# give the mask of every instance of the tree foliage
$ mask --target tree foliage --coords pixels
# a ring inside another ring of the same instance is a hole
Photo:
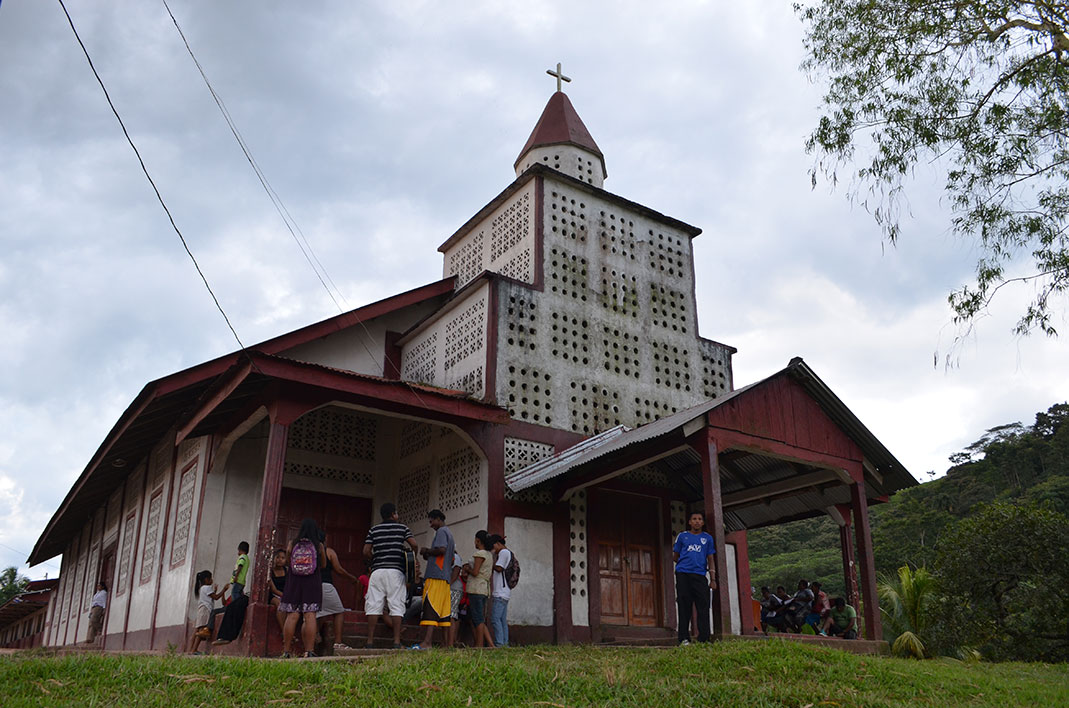
[[[6,602],[23,591],[29,582],[29,579],[18,574],[16,567],[12,566],[0,571],[0,605]]]
[[[943,596],[936,634],[944,640],[977,647],[989,658],[1061,661],[1069,660],[1069,559],[1065,552],[1069,545],[1069,518],[1050,509],[1031,504],[996,502],[982,507],[969,517],[959,522],[940,539],[934,570]]]
[[[901,566],[895,574],[881,574],[877,587],[884,630],[887,637],[892,643],[892,652],[898,656],[917,658],[930,658],[929,648],[931,642],[929,638],[930,608],[936,596],[936,581],[924,567],[913,569],[908,566]]]
[[[955,232],[979,239],[975,282],[963,285],[948,297],[958,323],[968,326],[1003,285],[1014,280],[1033,281],[1034,296],[1015,326],[1019,335],[1037,329],[1055,335],[1051,298],[1069,288],[1069,18],[1069,9],[1064,2],[971,0],[824,0],[795,7],[806,26],[804,69],[813,77],[828,79],[823,114],[806,147],[820,157],[813,179],[821,172],[835,180],[840,166],[857,165],[851,194],[858,198],[867,187],[879,202],[866,203],[892,244],[899,240],[902,188],[918,163],[937,162],[947,167],[945,189]],[[1014,277],[1010,265],[1031,257],[1026,275]]]

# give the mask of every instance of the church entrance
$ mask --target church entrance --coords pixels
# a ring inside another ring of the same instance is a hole
[[[363,547],[371,522],[371,499],[283,487],[281,495],[278,517],[280,547],[284,547],[294,539],[302,521],[306,518],[312,518],[326,532],[328,545],[336,551],[340,565],[354,575],[359,576],[364,570]],[[352,582],[335,574],[334,583],[344,604],[351,609],[356,609],[357,592]]]
[[[658,571],[660,554],[658,529],[659,499],[639,495],[601,490],[592,490],[590,531],[597,548],[597,573],[601,623],[610,625],[661,626],[659,594],[660,581]]]

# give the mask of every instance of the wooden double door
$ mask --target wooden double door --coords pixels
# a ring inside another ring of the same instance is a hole
[[[371,499],[295,489],[286,487],[282,489],[279,508],[278,523],[280,546],[284,547],[294,539],[304,518],[312,518],[327,535],[327,545],[335,550],[340,564],[345,570],[357,576],[364,572],[363,546],[371,523]],[[357,590],[352,582],[336,574],[333,581],[345,606],[351,609],[356,609]]]
[[[659,499],[626,493],[597,490],[592,494],[589,517],[590,528],[596,551],[596,588],[600,595],[600,623],[612,625],[660,626],[662,622],[660,595],[661,581],[660,568]]]

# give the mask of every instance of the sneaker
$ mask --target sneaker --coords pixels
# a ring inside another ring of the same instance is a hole
[[[826,632],[822,630],[821,629],[818,633],[819,636],[826,637],[828,636]]]
[[[217,639],[212,642],[213,647],[214,646],[218,646],[225,645],[230,643],[230,640],[222,639]]]
[[[678,644],[680,645],[678,646],[688,646],[692,643],[688,640],[684,640]]]
[[[290,652],[283,652],[280,657],[280,658],[284,659],[288,659],[292,658],[292,656]]]
[[[423,647],[419,644],[418,643],[409,647],[410,650],[423,650]]]
[[[351,648],[347,645],[348,644],[343,643],[334,643],[333,647],[335,651],[336,650],[347,650]]]
[[[316,658],[317,654],[311,651],[307,651],[303,653],[302,658]]]

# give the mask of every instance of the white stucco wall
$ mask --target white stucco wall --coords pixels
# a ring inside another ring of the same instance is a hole
[[[161,561],[161,547],[165,542],[164,532],[168,515],[167,500],[172,488],[172,475],[174,464],[173,439],[161,441],[150,455],[148,467],[148,485],[142,500],[142,524],[131,583],[129,618],[127,626],[128,633],[151,628],[153,612],[158,592],[158,574]]]
[[[390,314],[348,327],[344,330],[281,352],[281,356],[355,372],[379,376],[384,376],[385,336],[387,331],[404,332],[434,309],[437,300],[428,303],[420,303]]]
[[[552,523],[506,516],[504,525],[508,548],[515,552],[521,567],[520,583],[512,591],[508,609],[509,624],[518,625],[552,626],[553,622],[554,583],[553,570],[553,546]]]

